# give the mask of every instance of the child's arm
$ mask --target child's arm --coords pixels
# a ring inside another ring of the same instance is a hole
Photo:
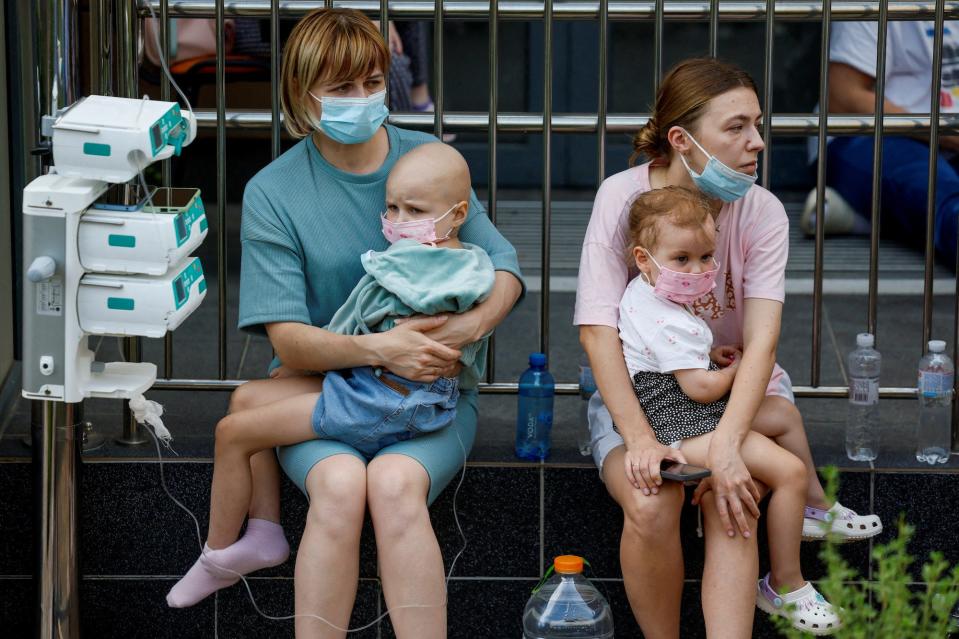
[[[730,365],[718,371],[711,371],[703,369],[685,369],[673,371],[678,383],[685,394],[696,402],[707,403],[718,400],[728,393],[731,389],[740,360],[740,356],[737,351]]]

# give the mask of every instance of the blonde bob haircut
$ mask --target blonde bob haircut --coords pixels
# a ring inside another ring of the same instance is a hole
[[[344,82],[367,76],[378,68],[388,78],[390,59],[389,50],[379,31],[370,19],[358,11],[344,8],[323,8],[308,13],[294,27],[284,49],[282,61],[280,96],[287,131],[295,138],[303,138],[312,133],[311,119],[315,117],[307,107],[308,89],[318,82]]]

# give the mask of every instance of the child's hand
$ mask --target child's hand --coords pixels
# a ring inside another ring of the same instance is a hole
[[[711,360],[718,365],[722,367],[730,366],[738,363],[742,355],[741,351],[733,346],[727,345],[721,345],[713,348],[709,354]]]

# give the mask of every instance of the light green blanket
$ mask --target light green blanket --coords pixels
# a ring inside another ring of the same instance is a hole
[[[339,334],[361,334],[386,331],[393,327],[397,318],[419,314],[462,313],[489,296],[495,280],[494,267],[486,252],[478,246],[464,243],[462,250],[423,245],[413,240],[400,240],[383,252],[368,251],[360,258],[366,273],[352,291],[347,300],[335,313],[326,329]],[[480,340],[463,346],[461,360],[464,366],[460,379],[462,388],[473,388],[484,375],[488,336]]]

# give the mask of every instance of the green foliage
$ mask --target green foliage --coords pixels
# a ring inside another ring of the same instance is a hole
[[[827,569],[827,575],[816,584],[824,597],[839,609],[843,625],[833,636],[839,639],[926,639],[946,637],[952,628],[950,614],[959,599],[959,565],[951,567],[940,552],[932,552],[921,570],[923,584],[913,582],[909,569],[915,559],[908,553],[908,544],[915,531],[900,514],[897,536],[886,544],[876,545],[872,552],[873,580],[851,568],[842,556],[836,543],[823,543],[820,556]],[[834,502],[838,487],[838,470],[834,467],[823,469],[828,499]],[[778,630],[786,637],[807,639],[809,635],[794,629],[786,618],[777,616],[774,620]]]

